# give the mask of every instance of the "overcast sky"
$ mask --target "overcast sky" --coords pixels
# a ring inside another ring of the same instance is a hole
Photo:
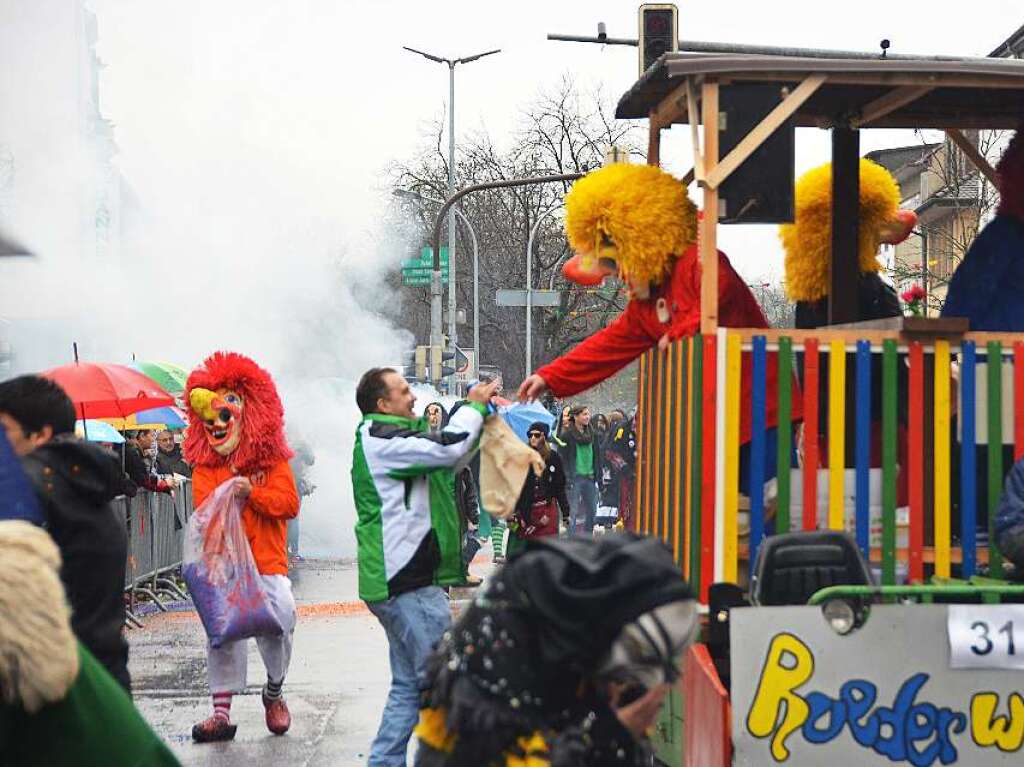
[[[499,140],[539,88],[551,87],[568,72],[585,85],[602,83],[616,99],[637,78],[636,48],[548,42],[547,32],[594,34],[598,20],[606,22],[609,36],[636,37],[636,2],[522,0],[518,2],[287,0],[142,2],[91,0],[99,19],[104,113],[115,122],[124,175],[153,203],[162,192],[177,195],[190,186],[257,183],[276,188],[279,204],[336,217],[337,230],[349,248],[362,248],[378,226],[382,202],[382,172],[391,160],[408,156],[421,141],[426,122],[445,115],[448,68],[401,50],[403,44],[448,57],[462,57],[496,47],[503,52],[457,70],[456,134],[484,127]],[[1024,8],[1018,0],[911,2],[726,2],[679,2],[682,39],[877,51],[880,38],[892,39],[892,53],[986,54],[1024,22]],[[722,241],[747,275],[780,269],[781,255],[770,228],[731,228]],[[827,133],[808,130],[798,136],[798,170],[828,159]],[[916,141],[910,133],[865,131],[862,151]],[[672,135],[664,151],[668,168],[685,171],[685,139]],[[238,154],[226,167],[248,166],[242,178],[218,179],[218,155]]]

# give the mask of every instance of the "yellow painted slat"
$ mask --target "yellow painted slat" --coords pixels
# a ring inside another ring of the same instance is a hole
[[[950,475],[951,471],[950,444],[950,346],[948,341],[939,340],[935,342],[934,451],[934,520],[935,576],[949,577],[951,573],[951,530]]]
[[[739,462],[741,355],[741,337],[737,334],[731,334],[727,336],[726,353],[726,406],[724,514],[724,578],[726,582],[736,583],[738,579],[738,522],[739,506],[738,502]]]
[[[829,530],[844,530],[845,429],[845,340],[833,340],[830,344],[829,367],[829,413],[828,436],[829,471],[829,501],[828,524]]]

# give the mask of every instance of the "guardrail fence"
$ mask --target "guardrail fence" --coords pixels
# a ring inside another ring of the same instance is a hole
[[[191,483],[185,482],[175,490],[174,496],[142,490],[134,498],[120,497],[114,503],[124,516],[128,539],[128,556],[125,579],[125,591],[128,597],[127,622],[140,627],[143,623],[134,613],[138,594],[148,596],[160,611],[168,611],[161,598],[187,599],[187,595],[179,588],[174,578],[182,563],[185,528],[193,511]]]

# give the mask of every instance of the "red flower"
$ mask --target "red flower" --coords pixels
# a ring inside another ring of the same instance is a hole
[[[904,302],[909,303],[922,300],[926,297],[926,293],[922,286],[915,284],[901,294],[900,297]]]

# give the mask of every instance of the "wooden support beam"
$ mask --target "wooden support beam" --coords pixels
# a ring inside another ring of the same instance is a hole
[[[838,126],[832,129],[832,192],[830,282],[828,309],[828,324],[854,322],[858,320],[858,287],[860,274],[858,249],[860,208],[859,203],[859,132],[846,126]]]
[[[855,129],[865,126],[916,100],[934,89],[929,86],[905,86],[895,88],[886,94],[865,105],[861,110],[860,115],[850,122],[850,126]]]
[[[988,161],[968,139],[958,129],[947,129],[945,132],[952,142],[960,149],[991,184],[997,185],[997,175],[995,170]]]
[[[700,116],[697,105],[696,88],[692,78],[687,78],[686,84],[687,106],[687,112],[693,150],[693,170],[694,178],[698,181],[703,181],[705,177],[705,171],[703,155],[701,149],[699,130]]]
[[[719,214],[719,201],[717,189],[705,183],[703,195],[703,218],[701,222],[700,251],[701,273],[701,332],[706,336],[715,335],[718,325],[718,280],[717,230]],[[719,87],[717,82],[705,82],[702,87],[702,113],[704,133],[704,156],[707,162],[713,165],[717,163],[719,151]]]
[[[654,113],[652,110],[649,122],[649,135],[647,157],[647,164],[655,166],[660,166],[660,151],[661,129],[654,119]]]
[[[707,173],[706,182],[711,188],[717,188],[727,179],[729,175],[747,159],[827,81],[827,75],[813,74],[805,79],[731,150],[721,162],[705,169]]]
[[[682,121],[685,117],[685,107],[687,92],[687,81],[677,86],[654,107],[650,114],[650,124],[659,128],[665,128]]]

